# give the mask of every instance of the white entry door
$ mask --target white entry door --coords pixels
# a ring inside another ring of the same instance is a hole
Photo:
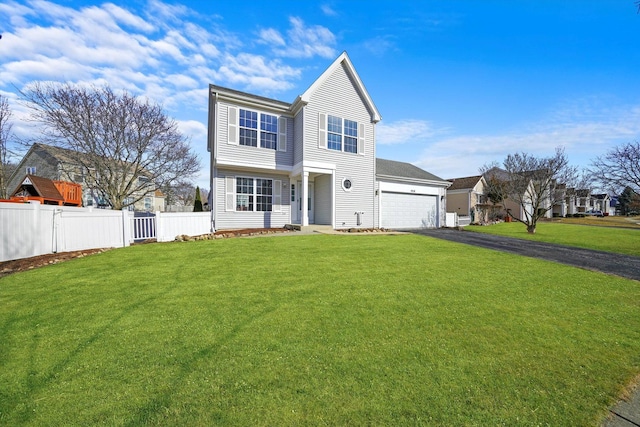
[[[309,181],[308,186],[308,197],[307,201],[308,211],[309,224],[315,224],[314,215],[315,204],[314,195],[314,183]],[[296,186],[298,209],[298,223],[302,223],[302,182],[298,180]]]

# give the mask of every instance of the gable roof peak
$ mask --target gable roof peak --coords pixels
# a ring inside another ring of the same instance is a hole
[[[346,51],[343,51],[333,63],[321,74],[319,78],[315,80],[309,88],[293,102],[293,105],[306,104],[310,101],[312,95],[331,75],[338,67],[344,65],[347,71],[353,79],[356,85],[356,88],[360,93],[364,99],[367,106],[371,113],[371,117],[372,121],[377,123],[382,119],[377,109],[355,69]]]

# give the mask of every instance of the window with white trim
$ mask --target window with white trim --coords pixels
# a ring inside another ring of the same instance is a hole
[[[249,110],[240,109],[239,128],[239,133],[240,139],[239,144],[241,145],[257,147],[257,113]]]
[[[336,116],[328,115],[327,118],[327,148],[334,150],[358,154],[358,122],[341,118]]]
[[[278,149],[278,116],[263,113],[259,113],[251,110],[239,109],[239,145],[258,147],[276,150]]]
[[[265,114],[260,114],[260,147],[265,148],[276,150],[277,149],[278,127],[278,119],[276,116]]]
[[[250,212],[273,211],[273,195],[274,185],[273,180],[269,179],[236,177],[236,211],[248,211]]]
[[[36,173],[36,167],[26,167],[26,174],[29,175],[35,175]]]
[[[236,211],[254,211],[254,187],[252,178],[246,178],[236,177]]]

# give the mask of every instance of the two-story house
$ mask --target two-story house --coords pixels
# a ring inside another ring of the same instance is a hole
[[[74,155],[70,155],[70,150],[41,143],[34,143],[21,160],[8,181],[7,189],[10,193],[19,186],[27,175],[34,175],[56,181],[67,181],[82,185],[82,203],[84,207],[94,206],[107,209],[109,206],[102,194],[98,191],[84,168],[74,160]],[[163,194],[150,188],[148,192],[139,194],[140,198],[135,204],[130,205],[129,209],[139,211],[164,211],[165,198]],[[144,182],[145,177],[138,178]]]
[[[412,228],[444,225],[446,188],[449,183],[424,171],[416,174],[415,166],[406,164],[406,168],[393,168],[391,162],[383,165],[399,171],[395,176],[376,177],[375,126],[382,118],[346,53],[340,55],[305,92],[290,103],[250,94],[210,84],[208,149],[211,155],[211,208],[213,229],[254,228],[274,228],[292,224],[307,226],[311,224],[325,225],[334,228],[372,228],[379,227]],[[388,212],[404,212],[404,217],[399,219],[397,214],[385,215],[381,206]]]
[[[447,190],[447,212],[455,213],[460,217],[469,217],[469,223],[484,223],[490,220],[491,209],[499,210],[503,206],[494,207],[489,203],[484,191],[487,184],[485,178],[481,175],[450,179],[451,185]]]

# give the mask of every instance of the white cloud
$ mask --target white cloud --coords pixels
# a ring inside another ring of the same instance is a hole
[[[440,134],[445,131],[442,129],[434,129],[431,123],[423,120],[418,120],[408,119],[389,123],[380,122],[376,129],[376,139],[378,144],[383,145],[389,145],[411,143],[422,141],[435,135]]]
[[[280,32],[272,28],[268,29],[264,29],[259,32],[259,36],[262,43],[270,45],[283,46],[287,45]]]
[[[238,86],[241,86],[247,89],[269,92],[274,92],[280,90],[286,90],[292,87],[291,79],[298,78],[301,72],[299,69],[284,65],[279,60],[266,61],[263,56],[242,53],[236,56],[229,55],[225,58],[224,65],[218,71],[218,76]]]
[[[338,14],[329,4],[324,4],[320,6],[322,12],[327,16],[332,16],[330,17],[337,16]]]
[[[552,113],[548,119],[537,124],[525,125],[508,133],[488,135],[459,135],[431,141],[422,151],[416,164],[421,167],[444,178],[448,178],[475,175],[480,167],[493,161],[502,162],[506,155],[517,152],[525,152],[537,156],[551,156],[557,147],[564,147],[570,163],[576,166],[587,166],[593,158],[604,153],[617,144],[632,141],[640,137],[640,106],[621,106],[614,112],[610,108],[600,109],[591,105],[574,106],[569,109],[563,109]]]
[[[316,56],[324,58],[333,59],[336,55],[336,51],[334,47],[336,43],[336,39],[333,33],[325,27],[317,25],[307,27],[301,18],[295,17],[290,17],[291,28],[287,32],[287,36],[286,40],[275,30],[269,29],[261,31],[260,35],[263,37],[263,43],[268,42],[271,40],[277,42],[273,50],[276,55],[284,57],[299,58],[310,58]]]

